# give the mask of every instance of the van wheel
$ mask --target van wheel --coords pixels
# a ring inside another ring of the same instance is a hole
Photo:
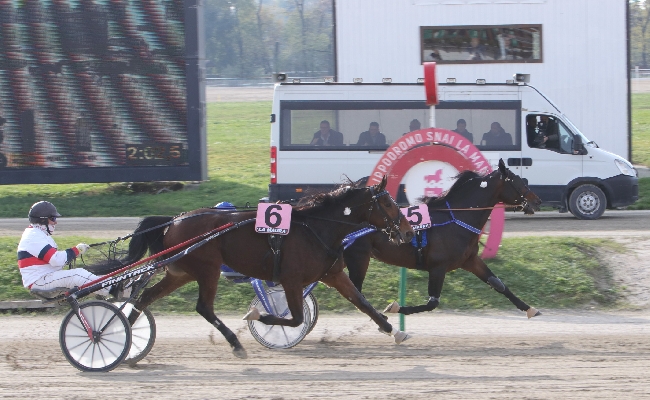
[[[602,190],[596,186],[591,184],[587,184],[577,187],[572,193],[569,200],[569,208],[572,214],[579,219],[592,220],[598,219],[604,213],[607,203],[606,197]]]

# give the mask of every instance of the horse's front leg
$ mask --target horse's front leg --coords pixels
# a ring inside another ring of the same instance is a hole
[[[399,344],[409,338],[407,334],[395,328],[388,322],[386,317],[375,309],[357,289],[347,275],[342,271],[331,274],[324,277],[321,281],[327,285],[336,288],[339,293],[357,307],[361,311],[366,314],[378,325],[381,332],[394,336],[395,343]]]
[[[390,304],[384,311],[390,313],[399,313],[407,315],[434,310],[439,305],[441,293],[446,273],[446,267],[441,266],[437,266],[429,270],[428,292],[429,296],[428,301],[426,304],[415,306],[401,306],[396,301]]]
[[[257,308],[253,308],[244,316],[243,320],[258,320],[267,325],[279,325],[292,327],[296,327],[304,322],[303,301],[303,294],[301,286],[294,283],[283,283],[283,287],[287,302],[288,307],[291,314],[291,318],[284,318],[270,314],[266,314],[262,315]]]
[[[343,252],[344,262],[347,267],[350,280],[351,280],[360,293],[362,290],[362,286],[365,279],[371,257],[372,243],[368,240],[361,238],[348,249]]]
[[[466,261],[463,265],[462,268],[472,273],[487,284],[493,289],[502,294],[507,298],[520,310],[526,312],[528,319],[542,314],[535,308],[528,305],[512,293],[509,289],[488,267],[480,257],[476,256]]]

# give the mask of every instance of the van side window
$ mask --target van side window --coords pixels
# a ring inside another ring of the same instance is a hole
[[[383,151],[391,144],[410,131],[429,128],[431,109],[422,101],[351,101],[280,101],[280,151]],[[455,131],[481,150],[496,151],[515,151],[521,149],[521,101],[446,101],[436,106],[436,127]]]
[[[410,131],[428,127],[430,108],[422,101],[282,101],[280,116],[280,150],[310,151],[383,151],[392,143]]]
[[[572,154],[573,136],[568,128],[560,121],[555,117],[551,115],[539,114],[529,114],[526,118],[526,123],[527,139],[529,147],[534,148],[539,148],[566,154]]]
[[[521,117],[521,102],[517,101],[445,101],[436,106],[436,121],[437,127],[454,131],[473,143],[479,150],[494,151],[516,151],[521,149],[520,131]]]

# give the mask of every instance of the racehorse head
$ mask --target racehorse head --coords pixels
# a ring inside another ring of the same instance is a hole
[[[535,211],[539,211],[541,200],[536,194],[529,189],[526,182],[519,176],[508,169],[501,158],[499,162],[498,170],[502,184],[502,188],[498,196],[499,201],[507,205],[512,205],[521,207],[525,214],[532,215]]]
[[[367,188],[370,194],[373,204],[370,208],[370,213],[368,222],[378,227],[384,227],[383,232],[387,234],[392,242],[396,244],[410,242],[415,234],[410,224],[403,214],[390,194],[385,188],[387,183],[387,176],[384,175],[382,181],[378,184]]]
[[[375,226],[387,234],[393,243],[404,243],[410,241],[414,235],[412,228],[389,193],[385,190],[387,179],[385,175],[381,182],[376,185],[365,187],[363,180],[354,183],[350,182],[331,192],[317,194],[302,198],[298,204],[298,210],[310,213],[318,213],[320,219],[326,218],[333,220],[340,220],[341,222],[358,224],[367,223]]]

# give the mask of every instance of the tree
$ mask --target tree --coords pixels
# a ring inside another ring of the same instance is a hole
[[[313,76],[332,75],[334,70],[332,5],[331,0],[207,0],[205,14],[206,36],[206,56],[210,67],[208,72],[226,77],[249,78],[279,71],[281,65],[282,70],[303,76]],[[273,64],[270,60],[273,53]]]
[[[630,46],[631,50],[630,59],[631,65],[639,66],[642,68],[648,68],[649,57],[648,57],[650,34],[648,30],[650,26],[650,12],[646,0],[630,0],[629,4],[630,10]]]

